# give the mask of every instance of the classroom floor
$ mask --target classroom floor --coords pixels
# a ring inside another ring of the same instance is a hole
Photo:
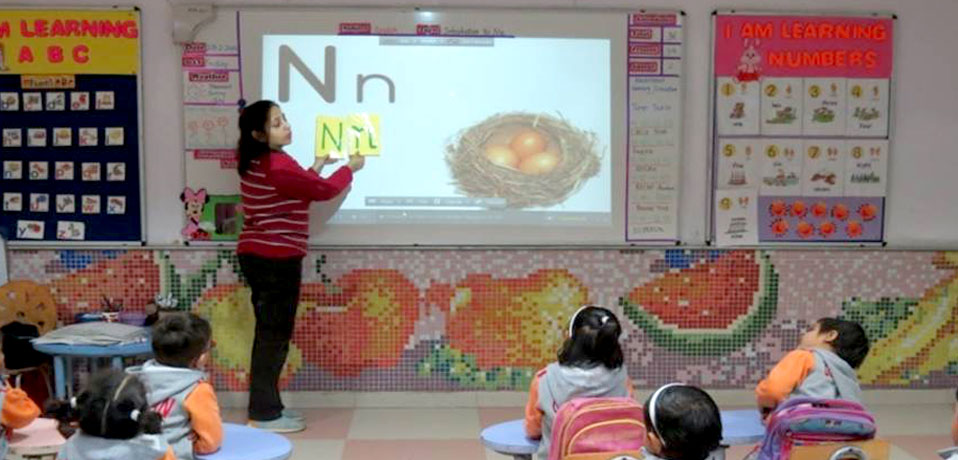
[[[510,458],[486,450],[477,439],[481,427],[522,417],[522,407],[481,408],[355,408],[302,409],[308,424],[308,431],[289,435],[294,444],[293,460],[362,460],[379,459],[402,460],[505,460]],[[936,451],[950,445],[949,427],[952,407],[935,405],[871,407],[878,421],[881,436],[893,443],[892,460],[931,460],[937,458]],[[224,417],[228,422],[245,423],[245,411],[238,409],[224,409]],[[742,459],[749,450],[748,446],[735,446],[728,451],[726,458],[730,460]]]

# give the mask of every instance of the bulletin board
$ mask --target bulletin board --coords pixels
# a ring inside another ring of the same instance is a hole
[[[888,186],[892,105],[894,15],[778,15],[758,13],[717,12],[713,19],[712,107],[711,114],[711,213],[712,243],[723,246],[787,243],[883,243]]]
[[[435,50],[508,44],[519,39],[592,40],[608,42],[608,91],[602,95],[610,107],[603,115],[611,126],[598,150],[603,162],[598,175],[607,175],[602,198],[608,201],[608,221],[593,227],[575,227],[588,217],[556,215],[554,220],[539,219],[534,231],[515,231],[530,225],[508,212],[492,215],[510,223],[477,223],[469,218],[400,223],[407,213],[382,207],[365,214],[343,212],[342,202],[322,202],[311,207],[311,242],[324,245],[569,244],[620,244],[628,242],[676,243],[678,236],[678,217],[682,126],[684,14],[679,11],[611,10],[550,10],[445,8],[427,11],[410,8],[213,8],[215,16],[203,22],[190,43],[183,44],[182,64],[184,120],[185,185],[179,197],[186,215],[180,235],[185,242],[236,240],[243,225],[235,157],[238,113],[242,105],[271,95],[263,88],[276,89],[264,80],[274,66],[265,64],[276,51],[267,37],[277,35],[288,37],[318,36],[340,47],[337,65],[348,66],[347,36],[378,40],[379,46],[428,47]],[[393,201],[419,206],[473,199],[452,194],[424,197],[399,188]],[[402,154],[385,146],[382,158],[370,158],[350,193],[355,197],[364,185],[388,181],[372,178],[376,165]],[[314,60],[305,65],[323,79],[323,46],[292,46],[300,59]],[[272,95],[286,111],[303,97],[295,88],[302,84],[302,67],[290,69],[294,88],[288,96]],[[337,88],[339,101],[357,99],[356,74],[343,74]],[[454,142],[428,148],[438,159],[436,177],[449,173],[442,159]],[[549,114],[561,118],[569,113],[529,104],[515,103],[516,109]],[[333,104],[319,100],[312,118],[328,114],[340,116]],[[454,110],[462,113],[462,106],[438,106],[423,122],[441,120],[440,112]],[[421,95],[399,85],[397,100],[406,103]],[[294,128],[294,138],[310,139],[317,135],[312,128]],[[582,91],[569,90],[550,99],[559,102]],[[470,122],[476,125],[495,112],[489,110]],[[431,64],[443,72],[450,67],[439,59]],[[562,71],[547,76],[561,80]],[[515,72],[516,80],[529,72]]]
[[[140,15],[138,10],[102,9],[79,10],[0,10],[0,126],[2,133],[0,152],[3,168],[0,190],[3,198],[3,212],[0,216],[0,235],[12,245],[24,242],[76,243],[88,242],[139,243],[144,240],[142,197],[140,103]]]

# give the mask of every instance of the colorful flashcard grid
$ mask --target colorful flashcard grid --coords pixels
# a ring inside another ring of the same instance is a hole
[[[680,169],[681,113],[681,73],[683,54],[682,16],[680,12],[644,13],[630,14],[628,29],[628,142],[626,239],[630,241],[641,240],[673,241],[677,239],[678,189]]]
[[[767,16],[719,14],[715,23],[714,137],[713,142],[714,220],[715,242],[721,245],[747,245],[760,243],[816,241],[879,242],[883,239],[883,218],[888,176],[890,90],[893,19],[872,17],[802,16]]]
[[[120,161],[98,162],[97,154],[130,142],[121,126],[100,125],[88,114],[115,110],[118,98],[114,91],[76,91],[76,78],[50,79],[23,76],[18,91],[8,89],[0,93],[0,112],[76,112],[69,122],[52,125],[42,118],[27,127],[3,127],[1,152],[3,172],[0,188],[3,199],[2,209],[4,213],[17,213],[14,239],[33,240],[51,239],[80,241],[87,239],[86,223],[77,220],[79,216],[101,214],[126,215],[127,196],[123,195],[103,195],[92,193],[54,193],[62,189],[96,191],[100,182],[126,182],[128,163]],[[56,215],[54,228],[47,229],[51,212]],[[49,119],[64,120],[62,114],[51,114]],[[48,148],[53,148],[54,161],[49,161]],[[75,182],[86,183],[85,187],[77,188]]]

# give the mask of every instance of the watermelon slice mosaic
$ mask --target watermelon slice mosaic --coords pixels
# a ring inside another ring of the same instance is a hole
[[[304,262],[304,281],[293,342],[282,382],[288,390],[412,391],[525,390],[534,371],[555,357],[571,314],[584,302],[608,305],[620,316],[629,371],[638,386],[648,387],[681,380],[714,388],[749,388],[796,343],[802,331],[821,316],[843,316],[863,323],[874,345],[859,374],[865,385],[880,388],[937,388],[958,386],[958,252],[820,251],[556,250],[384,251],[338,250],[311,253]],[[100,310],[104,297],[123,304],[125,310],[142,311],[157,294],[171,295],[180,305],[211,320],[216,344],[211,373],[219,390],[245,390],[255,318],[234,255],[229,251],[195,250],[159,251],[14,250],[9,257],[11,284],[0,288],[0,303],[8,316],[23,312],[22,320],[51,322],[52,312],[38,313],[27,299],[52,299],[59,323],[71,323],[77,313]]]

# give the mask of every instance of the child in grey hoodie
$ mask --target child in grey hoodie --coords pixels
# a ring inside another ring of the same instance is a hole
[[[845,400],[862,403],[862,394],[855,369],[859,368],[866,357],[870,348],[869,341],[863,328],[855,322],[833,318],[822,318],[815,323],[802,337],[798,348],[786,355],[770,372],[767,378],[759,383],[755,390],[759,407],[765,417],[786,399],[793,397],[807,397]]]
[[[703,460],[713,458],[724,458],[724,452],[720,445],[723,431],[719,409],[713,399],[704,391],[696,387],[680,384],[668,384],[655,391],[645,403],[644,408],[646,431],[646,443],[643,447],[644,460]]]
[[[558,361],[537,372],[530,385],[530,393],[525,412],[525,430],[528,437],[535,439],[541,438],[538,456],[544,458],[548,457],[552,426],[556,415],[562,404],[572,399],[584,397],[624,397],[633,395],[633,388],[623,361],[623,353],[619,343],[621,327],[615,315],[609,309],[593,306],[584,306],[573,315],[569,327],[569,335],[558,354]]]
[[[80,429],[69,437],[57,456],[57,460],[108,460],[119,459],[174,460],[173,451],[161,434],[161,421],[159,415],[151,411],[147,403],[146,388],[136,377],[117,370],[108,369],[94,374],[90,379],[85,390],[69,402],[59,402],[51,404],[50,409],[63,424],[77,419]]]
[[[192,313],[178,313],[162,317],[153,327],[152,344],[155,358],[138,367],[130,367],[127,372],[140,378],[147,387],[150,406],[163,417],[163,434],[173,449],[178,460],[193,460],[194,454],[209,454],[218,450],[222,444],[223,434],[220,411],[214,389],[206,380],[205,366],[211,345],[211,327],[207,321]]]

